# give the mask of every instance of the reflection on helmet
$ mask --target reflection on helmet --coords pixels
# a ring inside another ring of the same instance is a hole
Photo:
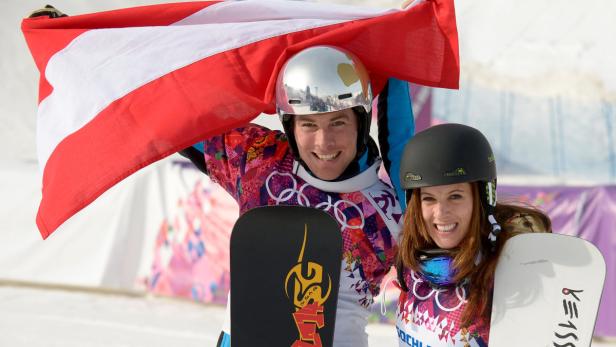
[[[298,161],[302,162],[298,156],[297,144],[294,138],[292,116],[321,114],[348,109],[353,109],[358,118],[357,156],[361,156],[367,147],[371,119],[372,91],[368,73],[365,67],[355,55],[341,48],[330,46],[314,46],[301,51],[289,59],[282,68],[278,76],[276,87],[276,107],[293,153]]]
[[[366,113],[370,113],[372,100],[372,93],[368,74],[363,64],[351,53],[339,48],[328,46],[316,46],[304,50],[289,59],[279,73],[276,89],[276,102],[277,110],[280,116],[287,114],[317,114],[342,110],[359,106],[363,107]]]

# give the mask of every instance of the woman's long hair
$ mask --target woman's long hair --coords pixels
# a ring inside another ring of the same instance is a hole
[[[551,231],[551,224],[549,218],[542,212],[533,207],[508,204],[497,203],[495,210],[495,217],[503,229],[498,238],[497,245],[494,252],[491,252],[491,246],[488,239],[491,227],[481,202],[478,183],[474,181],[471,185],[473,208],[468,233],[453,252],[453,266],[456,271],[454,281],[459,282],[468,277],[470,290],[466,306],[461,318],[463,326],[468,326],[480,317],[489,322],[494,274],[498,258],[506,241],[521,232],[515,230],[510,220],[515,217],[528,217],[542,223],[545,231]],[[398,256],[398,263],[417,272],[420,271],[419,251],[424,249],[439,248],[430,237],[422,216],[420,189],[414,189],[405,214]],[[532,224],[528,223],[525,227],[532,233]]]

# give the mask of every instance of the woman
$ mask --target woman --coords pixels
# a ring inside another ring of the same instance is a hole
[[[488,346],[488,341],[494,273],[498,257],[507,239],[519,233],[549,231],[551,227],[550,219],[537,209],[496,202],[496,169],[494,155],[488,142],[481,132],[471,127],[458,124],[445,124],[432,127],[418,134],[406,144],[401,163],[401,182],[408,204],[401,233],[398,260],[398,280],[401,291],[397,315],[397,328],[400,346]]]

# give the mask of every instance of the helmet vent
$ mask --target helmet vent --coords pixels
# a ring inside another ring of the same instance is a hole
[[[338,96],[339,101],[340,100],[347,99],[351,97],[352,97],[352,93],[344,93],[346,94],[342,94]]]

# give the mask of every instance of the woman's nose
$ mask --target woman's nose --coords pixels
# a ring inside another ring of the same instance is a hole
[[[445,216],[449,213],[450,209],[449,204],[445,202],[439,202],[435,207],[435,215],[438,217]]]

